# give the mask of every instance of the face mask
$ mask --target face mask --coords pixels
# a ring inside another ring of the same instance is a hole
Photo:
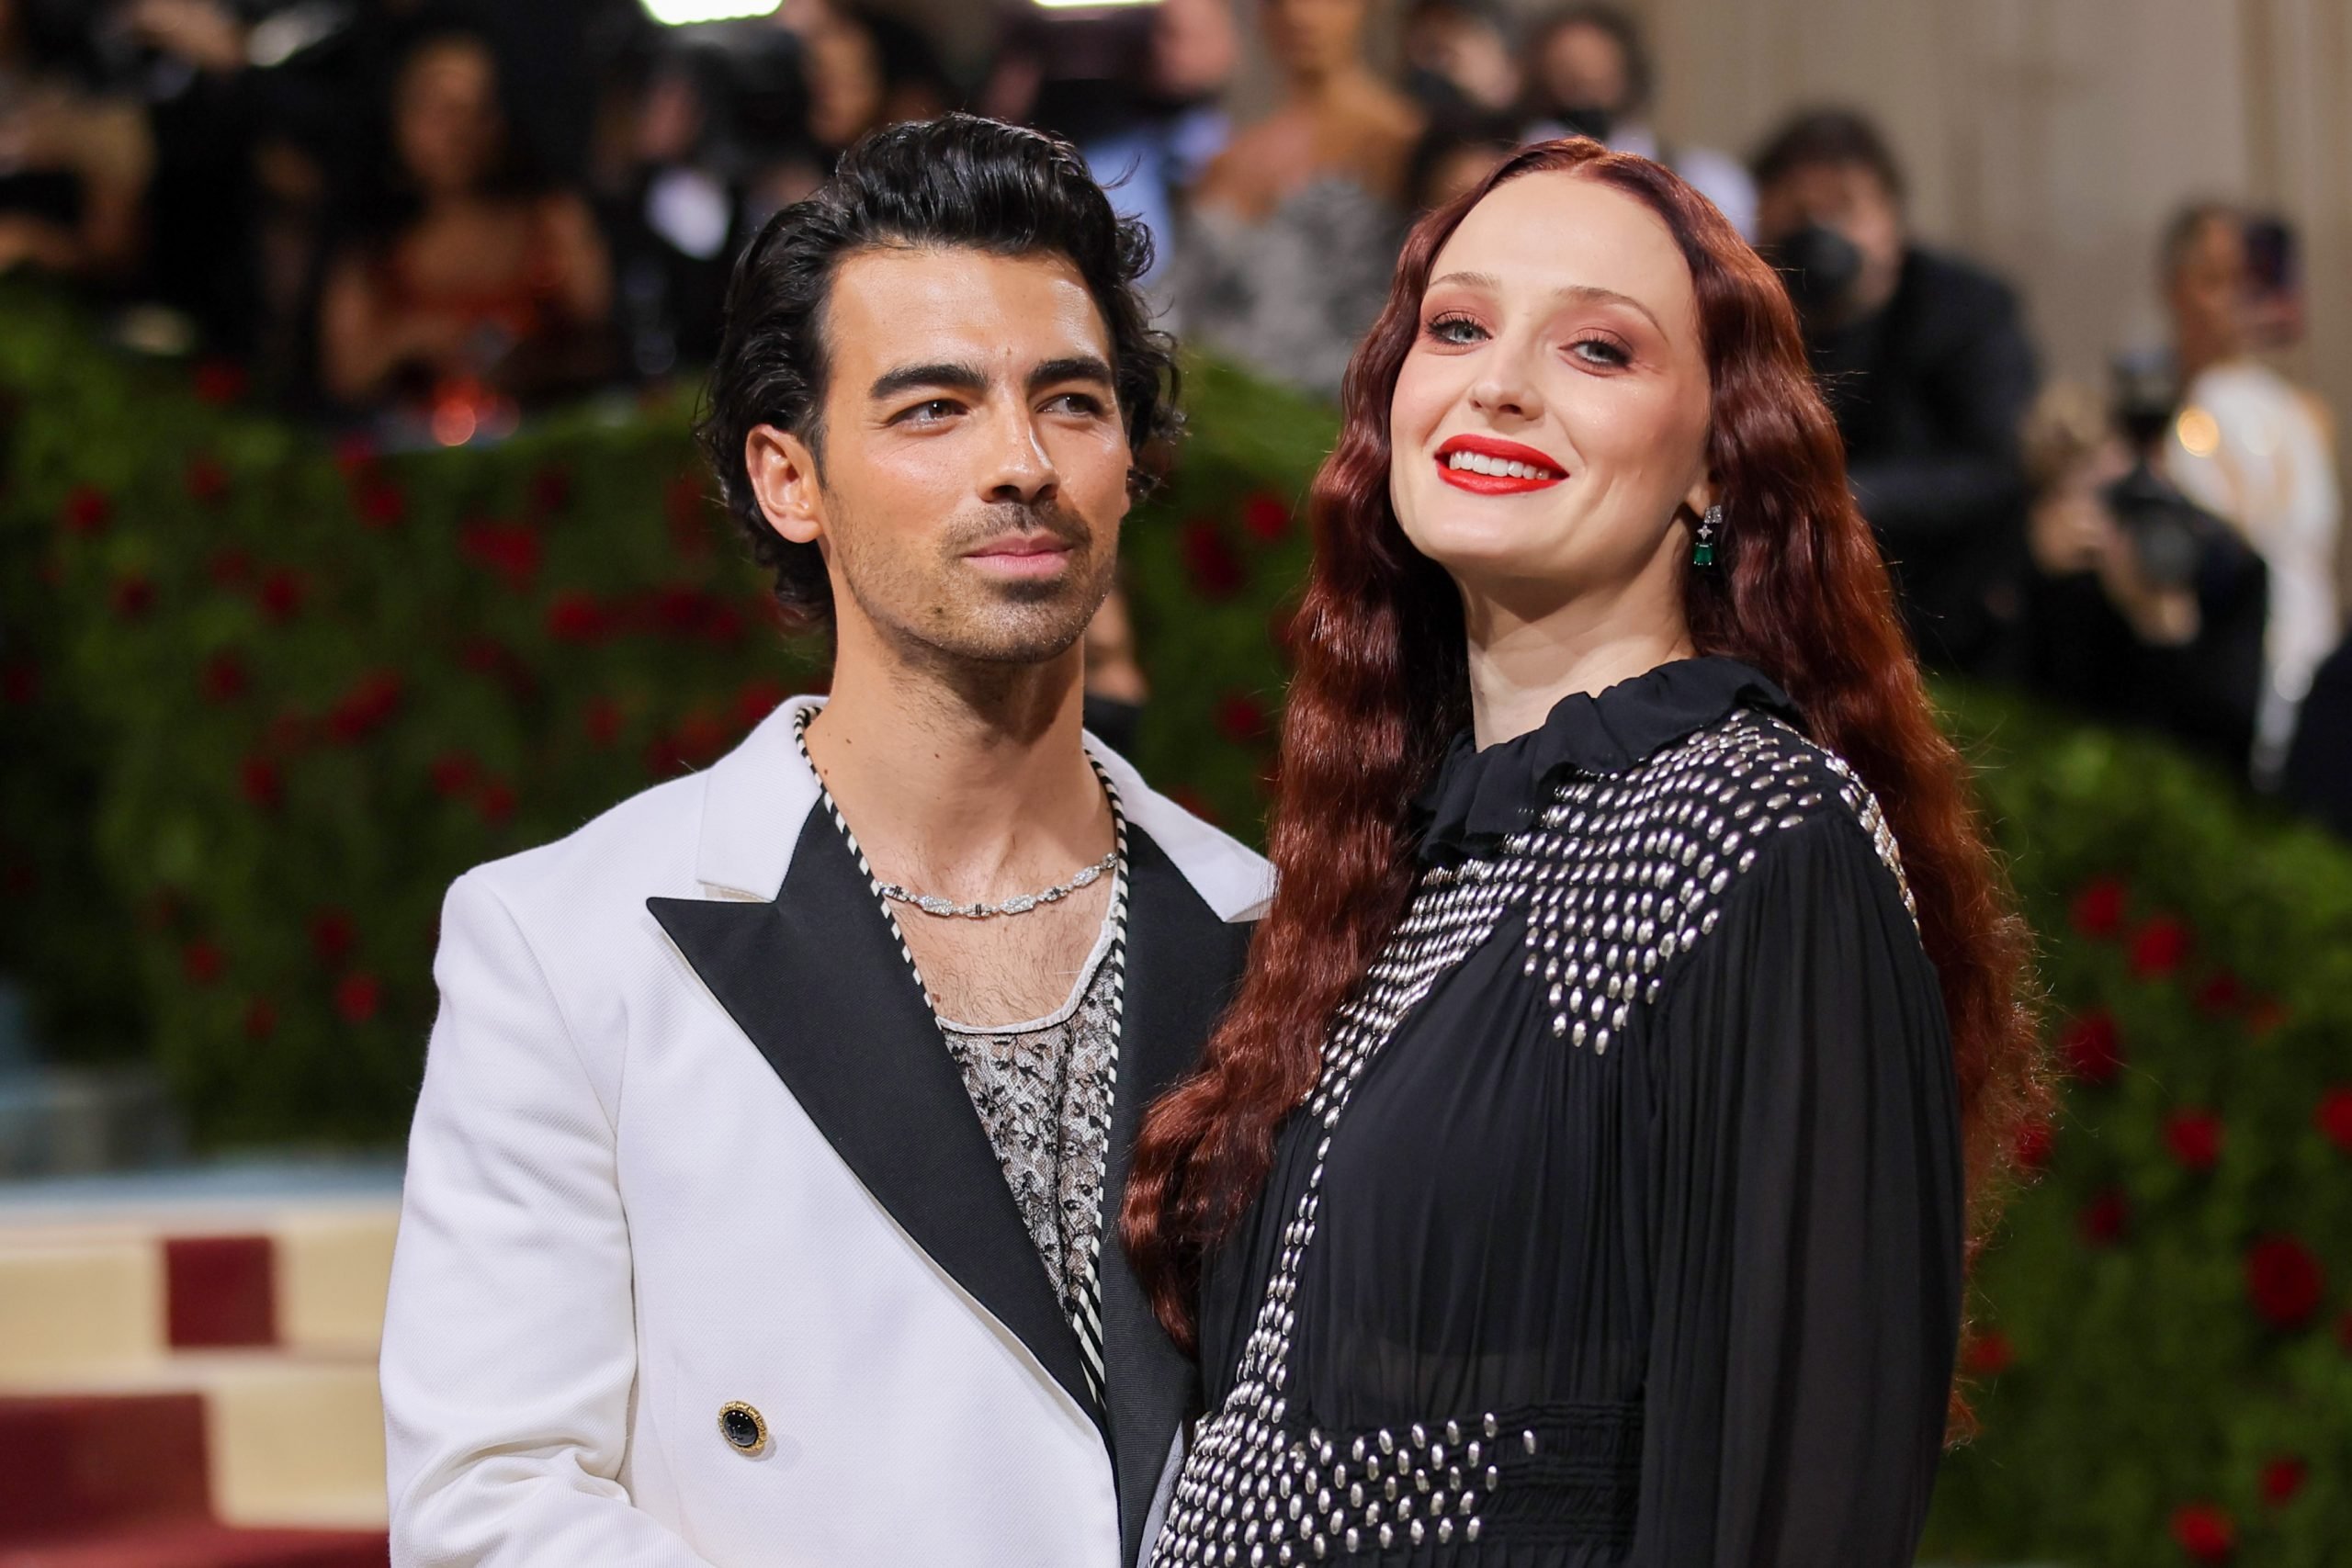
[[[1835,314],[1860,277],[1862,267],[1861,252],[1838,230],[1813,222],[1769,247],[1766,258],[1781,273],[1789,293],[1801,313],[1809,317]]]
[[[1586,136],[1605,143],[1613,129],[1614,118],[1606,107],[1589,105],[1566,106],[1559,112],[1558,120],[1571,134]]]

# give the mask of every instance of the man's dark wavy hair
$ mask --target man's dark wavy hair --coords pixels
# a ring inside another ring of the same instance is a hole
[[[964,248],[1001,256],[1060,255],[1076,268],[1108,326],[1118,400],[1132,452],[1176,434],[1178,380],[1171,340],[1152,326],[1137,281],[1152,260],[1151,239],[1139,221],[1118,217],[1073,146],[1049,135],[976,116],[955,114],[877,130],[852,147],[820,190],[774,216],[739,258],[730,281],[725,327],[698,432],[728,509],[744,531],[755,560],[774,570],[775,596],[789,616],[803,624],[830,623],[833,596],[817,547],[788,542],[770,527],[752,491],[744,456],[746,436],[760,424],[771,424],[799,436],[822,461],[821,415],[829,368],[825,310],[834,275],[845,257],[877,248]],[[1139,492],[1147,481],[1138,468],[1130,481]]]

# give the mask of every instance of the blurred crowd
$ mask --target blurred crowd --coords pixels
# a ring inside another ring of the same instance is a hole
[[[1329,395],[1380,304],[1404,228],[1530,141],[1575,132],[1668,162],[1782,268],[1917,643],[1933,667],[2033,687],[2098,715],[2160,728],[2352,832],[2352,655],[2341,645],[2340,500],[2329,414],[2276,367],[2302,332],[2296,239],[2286,224],[2218,202],[2190,206],[2148,244],[2170,338],[2118,359],[2109,386],[2045,384],[2020,300],[2000,277],[1911,233],[1903,168],[1867,118],[1834,108],[1797,113],[1744,157],[1686,141],[1654,119],[1657,64],[1625,12],[1578,3],[1524,20],[1483,0],[1409,0],[1390,71],[1375,66],[1370,0],[1253,0],[1272,84],[1254,115],[1229,112],[1251,12],[1222,0],[1092,7],[1012,6],[977,69],[957,69],[922,30],[854,0],[787,0],[761,18],[672,27],[628,0],[0,0],[0,266],[74,278],[133,347],[232,358],[289,412],[366,427],[392,446],[494,439],[540,400],[689,374],[714,348],[731,257],[761,223],[820,181],[837,152],[874,127],[962,106],[1067,135],[1158,243],[1150,289],[1175,330],[1273,378]]]

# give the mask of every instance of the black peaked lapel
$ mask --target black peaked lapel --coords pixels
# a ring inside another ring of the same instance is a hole
[[[1147,1106],[1194,1066],[1239,976],[1250,928],[1221,920],[1156,842],[1130,824],[1130,894],[1124,1023],[1103,1200],[1105,1226],[1101,1278],[1109,1426],[1121,1516],[1123,1562],[1135,1563],[1141,1551],[1143,1529],[1177,1427],[1197,1402],[1195,1369],[1161,1330],[1119,1238],[1118,1219],[1135,1145]]]
[[[715,997],[763,1055],[842,1160],[920,1247],[1015,1336],[1100,1427],[1104,1415],[1087,1388],[1078,1343],[933,1017],[870,887],[826,810],[809,812],[779,897],[772,903],[650,897],[647,906]]]

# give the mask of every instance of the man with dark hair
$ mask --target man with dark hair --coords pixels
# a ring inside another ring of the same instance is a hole
[[[831,697],[787,702],[712,770],[647,791],[558,843],[469,872],[449,894],[436,972],[443,994],[417,1115],[383,1348],[395,1562],[893,1565],[1133,1563],[1146,1548],[1193,1395],[1191,1365],[1159,1330],[1115,1231],[1129,1151],[1145,1103],[1190,1067],[1233,981],[1269,880],[1260,859],[1166,800],[1080,730],[1081,634],[1109,587],[1141,446],[1171,433],[1173,369],[1134,288],[1149,253],[1064,142],[989,120],[956,116],[882,131],[849,151],[824,188],[773,219],[739,262],[704,433],[727,500],[791,614],[833,633]]]
[[[1939,667],[1985,673],[2005,664],[2019,612],[2027,490],[2018,431],[2038,389],[2038,371],[2014,293],[1999,279],[1966,262],[1913,243],[1906,229],[1903,172],[1874,125],[1848,110],[1817,110],[1796,117],[1769,140],[1756,159],[1758,245],[1782,270],[1800,311],[1810,355],[1848,447],[1850,479],[1894,576],[1906,624],[1923,659]]]

